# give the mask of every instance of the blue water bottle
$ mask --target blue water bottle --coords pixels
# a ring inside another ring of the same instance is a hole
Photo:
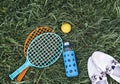
[[[65,42],[64,44],[63,57],[64,61],[64,65],[66,73],[66,76],[69,77],[73,77],[78,76],[78,70],[76,62],[76,60],[75,56],[74,51],[71,47],[69,43],[70,42]]]

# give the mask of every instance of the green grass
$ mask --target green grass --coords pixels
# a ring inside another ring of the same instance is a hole
[[[23,54],[23,45],[26,38],[29,33],[36,27],[41,25],[45,26],[49,26],[53,28],[55,32],[61,36],[63,40],[64,41],[68,41],[71,43],[76,55],[78,68],[79,68],[79,75],[78,77],[70,78],[66,78],[65,73],[62,55],[61,57],[56,63],[49,67],[42,69],[32,68],[28,71],[23,80],[20,84],[91,84],[91,81],[89,79],[87,69],[87,61],[89,57],[93,52],[97,50],[102,51],[111,55],[117,59],[120,63],[120,0],[53,0],[55,1],[49,0],[0,0],[0,84],[17,84],[16,80],[11,81],[8,75],[18,68],[18,67],[24,63],[25,59],[24,55]],[[72,31],[68,34],[64,34],[60,29],[60,27],[63,22],[67,22],[71,23],[72,27]],[[109,77],[108,80],[109,84],[118,84],[118,83]]]

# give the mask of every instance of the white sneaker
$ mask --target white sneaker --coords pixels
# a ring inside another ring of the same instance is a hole
[[[100,71],[100,67],[99,69],[94,63],[91,57],[89,57],[87,65],[88,69],[88,74],[90,79],[92,83],[93,84],[108,84],[107,79],[105,72],[104,73],[101,69]]]
[[[120,83],[120,63],[111,56],[102,52],[98,51],[94,52],[92,55],[92,59],[97,66],[104,72],[106,72],[109,76],[110,74],[110,78],[111,77],[115,80]]]

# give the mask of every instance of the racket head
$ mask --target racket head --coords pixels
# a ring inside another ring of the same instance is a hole
[[[37,36],[43,33],[50,32],[54,32],[52,28],[50,27],[45,26],[41,26],[36,28],[35,28],[28,36],[25,42],[24,43],[24,56],[26,56],[26,52],[29,45],[32,40]],[[29,67],[27,68],[20,73],[17,78],[17,81],[20,82],[23,78],[26,72],[28,71]]]
[[[37,36],[41,34],[49,32],[53,32],[53,29],[50,27],[45,26],[41,26],[36,28],[27,36],[27,37],[24,43],[24,56],[26,56],[27,49],[31,41]]]
[[[52,65],[53,63],[57,61],[62,53],[63,49],[63,42],[60,36],[54,33],[52,33],[48,32],[50,33],[45,33],[41,34],[38,36],[34,38],[30,44],[27,50],[27,61],[28,59],[32,66],[33,65],[35,67],[42,68]]]

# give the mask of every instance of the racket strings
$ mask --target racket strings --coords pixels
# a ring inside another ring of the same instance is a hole
[[[26,43],[25,41],[25,49],[24,47],[25,50],[25,54],[27,51],[27,49],[30,43],[34,38],[40,34],[48,32],[52,32],[53,31],[52,28],[46,27],[39,27],[37,28],[32,32],[29,34],[29,38],[28,38]]]
[[[58,58],[59,55],[60,57],[61,52],[60,52],[62,49],[62,42],[60,38],[55,36],[55,34],[45,34],[39,37],[39,38],[34,41],[28,50],[29,54],[28,52],[29,59],[31,63],[37,66],[46,66],[53,62],[54,60]]]

